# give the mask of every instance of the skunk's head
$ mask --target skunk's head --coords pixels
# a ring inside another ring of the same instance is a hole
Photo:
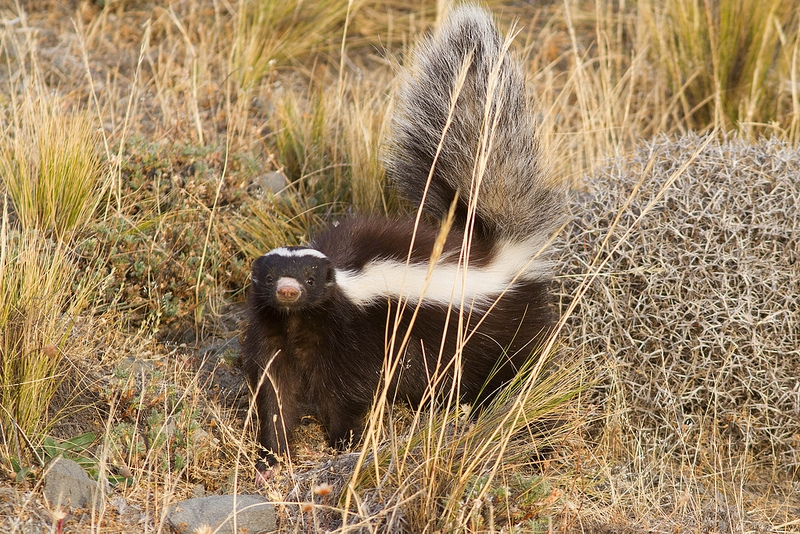
[[[251,277],[253,293],[258,307],[269,308],[289,313],[308,309],[325,304],[334,292],[335,280],[335,269],[326,255],[314,249],[303,247],[283,247],[274,249],[256,260],[253,264]]]

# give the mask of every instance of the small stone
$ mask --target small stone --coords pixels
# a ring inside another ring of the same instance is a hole
[[[265,498],[258,495],[223,495],[196,498],[183,501],[171,507],[168,513],[167,520],[172,529],[181,534],[189,534],[204,526],[210,527],[211,531],[221,534],[264,534],[276,532],[277,528],[276,518],[274,505]],[[234,531],[234,514],[236,529]]]
[[[44,495],[52,507],[64,506],[74,508],[91,507],[96,500],[102,497],[102,492],[99,484],[90,478],[77,462],[59,456],[50,462],[44,476]]]
[[[287,186],[288,181],[285,175],[279,171],[272,171],[259,176],[255,179],[256,183],[266,192],[278,192]]]

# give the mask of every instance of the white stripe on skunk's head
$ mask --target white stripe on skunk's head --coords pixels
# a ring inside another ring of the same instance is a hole
[[[327,259],[327,256],[321,252],[313,248],[296,246],[290,247],[280,247],[273,249],[265,254],[263,256],[280,256],[290,258],[296,257],[295,258],[307,256],[319,258],[323,259]]]
[[[251,278],[253,299],[259,309],[277,311],[288,313],[324,305],[333,295],[336,276],[335,269],[326,255],[315,249],[304,247],[281,247],[272,250],[255,260],[252,267]]]

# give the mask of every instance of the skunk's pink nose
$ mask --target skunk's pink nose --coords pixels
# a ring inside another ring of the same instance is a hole
[[[286,303],[293,303],[299,300],[302,293],[302,289],[299,282],[293,278],[285,277],[279,279],[276,285],[276,297],[279,302]]]

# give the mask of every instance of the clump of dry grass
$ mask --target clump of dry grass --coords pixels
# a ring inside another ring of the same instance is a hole
[[[541,31],[531,31],[525,48],[530,58],[532,94],[542,109],[542,141],[560,176],[579,182],[584,174],[607,157],[626,154],[642,140],[658,135],[681,135],[691,131],[744,134],[751,140],[767,133],[797,143],[800,121],[798,66],[800,47],[797,14],[786,3],[737,0],[716,3],[691,0],[643,0],[624,6],[609,0],[598,0],[591,10],[568,2],[546,15]]]
[[[291,93],[275,98],[277,107],[271,122],[275,151],[270,156],[270,164],[278,169],[254,178],[246,208],[233,218],[231,232],[239,248],[253,258],[275,247],[306,242],[323,223],[352,210],[361,213],[390,213],[399,210],[397,195],[385,189],[385,180],[381,157],[380,141],[388,120],[386,112],[387,96],[374,92],[374,83],[352,83],[347,95],[315,94],[309,99],[299,99]]]
[[[19,89],[1,115],[5,122],[5,136],[0,143],[0,192],[3,196],[0,230],[0,407],[1,437],[4,463],[11,458],[22,465],[40,444],[59,411],[51,405],[60,385],[70,372],[70,366],[94,350],[92,338],[76,334],[87,313],[92,314],[94,298],[108,280],[99,262],[89,259],[81,262],[73,246],[92,221],[107,184],[105,168],[98,145],[99,137],[93,121],[83,112],[65,112],[42,86],[40,77],[34,75],[24,79],[24,83],[10,84],[12,90]]]
[[[796,383],[800,372],[800,328],[795,311],[800,307],[800,210],[800,186],[796,178],[800,169],[800,153],[783,142],[766,140],[754,145],[740,140],[717,141],[692,135],[676,140],[660,138],[642,146],[629,158],[618,158],[586,180],[591,191],[571,203],[573,218],[564,239],[564,293],[571,296],[583,278],[597,274],[570,320],[571,329],[565,343],[587,355],[588,365],[601,373],[594,395],[599,419],[593,430],[604,454],[627,462],[631,473],[662,478],[663,485],[675,488],[675,522],[702,520],[709,496],[702,486],[713,483],[723,497],[721,503],[744,524],[754,486],[764,475],[778,487],[800,474],[797,437],[800,432],[800,406]],[[663,513],[636,498],[634,492],[654,493],[655,488],[635,476],[617,499],[640,508],[641,517],[657,518]],[[680,494],[685,491],[695,506],[679,509]],[[607,262],[597,271],[595,257]]]
[[[699,0],[669,0],[662,2],[643,1],[639,3],[641,17],[649,29],[655,56],[666,60],[657,63],[661,75],[668,80],[672,91],[678,98],[681,114],[691,128],[701,128],[710,123],[726,129],[740,129],[751,134],[759,127],[775,121],[774,127],[789,129],[793,126],[785,120],[785,111],[797,106],[797,90],[786,87],[787,80],[796,85],[796,73],[792,63],[800,44],[793,29],[800,20],[790,4],[776,0],[767,1],[739,0],[712,3]]]
[[[27,457],[31,446],[39,443],[50,422],[47,416],[54,395],[68,370],[67,362],[79,360],[94,348],[78,336],[73,336],[73,328],[90,306],[92,296],[102,279],[97,272],[84,272],[64,244],[55,242],[36,232],[21,233],[9,228],[7,206],[4,202],[4,216],[0,238],[0,404],[2,450],[6,460],[9,456],[19,459]]]
[[[239,4],[237,37],[234,53],[234,66],[244,88],[251,87],[257,83],[273,68],[291,63],[302,63],[311,53],[328,52],[340,46],[338,39],[352,11],[360,3],[344,0],[328,0],[321,2],[262,2],[244,1]]]
[[[92,120],[83,113],[64,113],[55,102],[41,96],[27,95],[13,115],[14,124],[6,133],[6,137],[0,145],[0,179],[12,202],[14,215],[24,230],[42,230],[61,238],[68,238],[70,234],[86,227],[102,198],[106,187],[105,168],[100,156],[98,133]]]

